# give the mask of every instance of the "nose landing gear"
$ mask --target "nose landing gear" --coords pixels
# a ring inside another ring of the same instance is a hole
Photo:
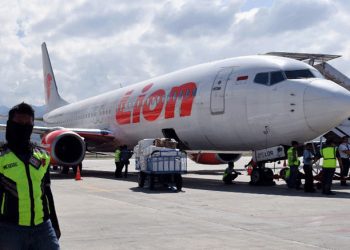
[[[269,168],[266,168],[264,163],[257,163],[259,164],[255,167],[253,169],[251,173],[251,180],[249,184],[251,185],[262,186],[269,186],[276,185],[275,181],[274,180],[274,175],[273,171]]]

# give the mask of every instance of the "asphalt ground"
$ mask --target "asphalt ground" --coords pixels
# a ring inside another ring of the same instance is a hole
[[[337,192],[335,196],[324,196],[319,192],[311,194],[298,190],[288,190],[283,180],[276,180],[276,186],[250,186],[246,172],[239,176],[233,185],[224,185],[221,180],[225,165],[207,166],[196,164],[188,160],[188,174],[183,175],[183,191],[177,193],[174,188],[158,185],[153,191],[146,188],[137,188],[137,177],[133,160],[129,166],[130,172],[128,179],[114,179],[114,160],[110,159],[88,159],[83,162],[82,181],[75,181],[72,171],[67,175],[52,172],[52,186],[62,234],[60,244],[62,249],[232,249],[350,249],[350,187],[341,187],[338,181],[334,181],[333,190]],[[249,158],[244,157],[236,163],[236,169],[243,169]],[[282,164],[275,165],[277,173]]]

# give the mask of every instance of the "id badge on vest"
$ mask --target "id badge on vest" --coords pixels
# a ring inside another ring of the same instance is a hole
[[[42,163],[41,160],[40,160],[33,156],[31,156],[29,160],[29,163],[37,169],[39,169]]]

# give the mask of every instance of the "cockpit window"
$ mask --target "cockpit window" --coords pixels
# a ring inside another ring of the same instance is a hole
[[[256,74],[255,79],[254,77],[254,82],[259,84],[268,85],[273,85],[285,80],[285,76],[284,76],[282,71],[276,71],[272,72],[268,72],[260,73]]]
[[[308,69],[303,69],[299,70],[293,70],[285,71],[285,76],[286,74],[287,79],[300,79],[311,78],[315,78],[315,77],[312,72]]]
[[[273,85],[278,83],[286,79],[285,78],[283,75],[282,71],[277,71],[275,72],[271,72],[270,75],[270,85]]]
[[[268,85],[269,81],[269,73],[267,72],[265,73],[259,73],[255,76],[254,81],[256,83],[267,85]]]

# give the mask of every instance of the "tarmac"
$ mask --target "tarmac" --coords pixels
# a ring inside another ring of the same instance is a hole
[[[324,196],[319,192],[310,194],[300,190],[289,190],[283,180],[277,180],[275,186],[252,186],[248,185],[250,178],[245,171],[239,176],[233,185],[224,185],[221,179],[225,165],[208,166],[197,164],[188,159],[188,174],[183,175],[183,190],[177,193],[173,188],[160,185],[153,190],[146,188],[138,188],[134,160],[129,167],[130,171],[128,178],[114,179],[114,159],[110,159],[88,159],[83,162],[82,181],[75,181],[73,173],[64,175],[52,172],[52,187],[62,235],[60,241],[61,249],[104,249],[257,249],[349,249],[350,239],[350,187],[341,187],[338,181],[334,181],[333,190],[337,192],[335,196]],[[242,169],[250,158],[244,157],[236,163],[236,169]],[[282,164],[276,166],[276,173]]]

